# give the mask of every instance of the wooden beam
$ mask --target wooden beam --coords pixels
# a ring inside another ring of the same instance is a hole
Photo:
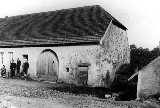
[[[136,72],[127,80],[129,81],[133,79],[134,77],[138,75],[139,72],[140,71]]]

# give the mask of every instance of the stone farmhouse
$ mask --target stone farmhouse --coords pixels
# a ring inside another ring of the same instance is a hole
[[[130,52],[128,40],[127,35],[127,28],[123,25],[106,11],[98,5],[94,5],[92,6],[88,6],[45,12],[22,15],[2,18],[0,20],[0,66],[5,65],[8,72],[10,71],[10,61],[13,59],[16,63],[17,57],[23,62],[24,58],[27,58],[29,63],[29,68],[28,72],[32,78],[39,78],[40,80],[55,81],[61,81],[78,85],[85,85],[95,87],[109,87],[115,77],[115,73],[119,66],[130,62]]]

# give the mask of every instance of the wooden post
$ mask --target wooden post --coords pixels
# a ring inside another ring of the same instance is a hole
[[[0,52],[2,61],[2,65],[3,63],[3,58],[4,52]]]
[[[10,63],[13,59],[13,52],[8,52],[10,55]]]

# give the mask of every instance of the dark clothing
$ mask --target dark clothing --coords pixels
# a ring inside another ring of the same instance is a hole
[[[26,74],[28,73],[29,63],[28,62],[24,62],[22,66],[22,71],[25,75]]]
[[[6,76],[6,69],[7,68],[3,67],[1,69],[1,76],[4,77]]]
[[[20,72],[21,61],[19,60],[17,60],[17,74],[21,73]]]
[[[10,66],[11,73],[11,77],[14,77],[15,76],[16,64],[17,63],[11,63]]]

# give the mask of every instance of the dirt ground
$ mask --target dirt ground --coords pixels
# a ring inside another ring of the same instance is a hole
[[[17,79],[6,79],[0,78],[0,108],[151,108],[146,106],[149,104],[154,104],[147,102],[149,103],[143,104],[145,103],[141,103],[134,101],[115,101],[107,99],[101,99],[97,97],[89,95],[90,94],[77,94],[69,92],[70,89],[62,90],[61,89],[61,86],[65,86],[62,84],[51,83],[45,82],[32,81],[28,81]],[[158,104],[155,104],[153,108],[160,108],[159,106],[155,106]],[[56,88],[60,88],[60,89],[54,89]]]

